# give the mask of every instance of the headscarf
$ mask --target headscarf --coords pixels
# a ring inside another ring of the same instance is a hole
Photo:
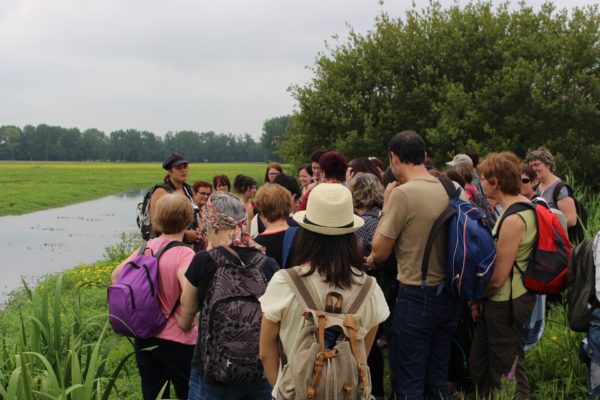
[[[206,237],[206,233],[209,227],[214,230],[227,229],[229,232],[227,243],[227,247],[240,247],[253,248],[265,255],[265,248],[254,241],[248,232],[247,227],[246,219],[245,217],[240,220],[236,220],[230,216],[223,213],[216,208],[209,200],[206,205],[202,208],[201,214],[204,222],[203,233]]]

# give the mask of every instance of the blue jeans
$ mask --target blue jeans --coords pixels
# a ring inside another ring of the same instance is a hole
[[[589,399],[598,399],[600,396],[600,307],[596,307],[592,313],[592,317],[591,317],[587,335],[588,341],[588,354],[590,359],[588,384],[589,388]]]
[[[400,285],[393,314],[389,342],[389,353],[392,384],[396,399],[418,400],[429,399],[449,399],[448,380],[448,366],[451,348],[451,341],[459,320],[460,304],[459,299],[451,297],[443,290],[443,286],[423,288],[411,286]]]
[[[221,385],[213,385],[204,383],[196,368],[192,368],[190,373],[189,390],[189,400],[272,400],[271,392],[272,388],[266,379],[263,381],[250,386],[240,386],[240,387]]]

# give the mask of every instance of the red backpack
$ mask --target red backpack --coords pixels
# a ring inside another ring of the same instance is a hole
[[[567,235],[557,216],[542,203],[535,204],[518,202],[510,206],[504,213],[499,223],[496,235],[499,233],[503,220],[512,214],[529,209],[535,210],[537,231],[532,252],[527,267],[523,272],[515,262],[515,266],[520,272],[524,287],[535,294],[555,294],[565,289],[567,285],[568,264],[571,257],[571,245]]]

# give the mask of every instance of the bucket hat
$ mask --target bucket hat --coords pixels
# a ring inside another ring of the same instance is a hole
[[[353,232],[357,230],[364,225],[364,220],[360,217],[354,214],[352,198],[351,192],[343,185],[336,183],[322,183],[315,187],[310,193],[308,200],[306,211],[302,211],[296,212],[293,216],[294,220],[303,228],[313,232],[328,235],[341,235]]]
[[[165,159],[162,165],[165,170],[169,170],[172,168],[182,164],[189,164],[189,160],[188,162],[182,155],[176,153],[172,153]]]

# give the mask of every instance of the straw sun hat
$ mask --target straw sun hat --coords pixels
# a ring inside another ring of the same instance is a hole
[[[310,193],[308,200],[306,211],[302,211],[296,212],[293,216],[294,220],[302,227],[310,231],[326,235],[341,235],[353,232],[357,230],[364,225],[364,220],[360,217],[355,215],[353,209],[353,205],[351,192],[343,185],[336,183],[322,183],[315,187]]]

